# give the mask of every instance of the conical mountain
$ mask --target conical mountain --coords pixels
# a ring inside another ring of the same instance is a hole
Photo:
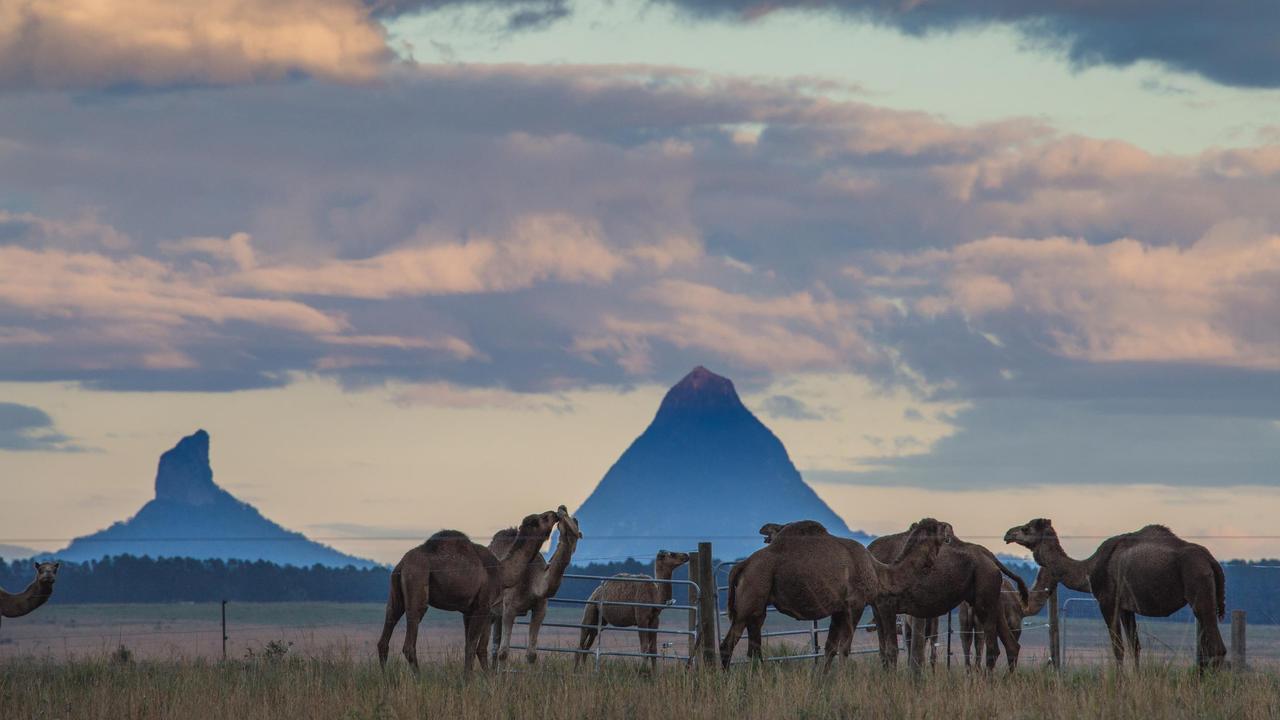
[[[653,421],[612,466],[576,514],[585,535],[575,555],[575,562],[650,557],[659,549],[687,550],[700,540],[711,540],[717,556],[724,559],[742,557],[762,546],[758,529],[764,523],[811,519],[821,522],[834,534],[866,539],[865,534],[852,532],[838,515],[803,481],[780,440],[743,405],[731,381],[699,366],[668,391]]]
[[[266,518],[254,507],[237,499],[214,482],[209,457],[210,436],[203,430],[198,430],[161,456],[155,481],[155,498],[144,505],[135,516],[96,533],[75,539],[67,548],[54,555],[61,560],[82,562],[114,555],[262,560],[296,566],[314,565],[371,567],[375,563],[347,555],[288,530]]]

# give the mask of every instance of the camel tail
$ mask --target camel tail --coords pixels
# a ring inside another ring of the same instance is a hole
[[[727,608],[728,616],[731,622],[736,616],[736,581],[744,564],[737,564],[731,569],[727,583],[728,587],[727,592]]]
[[[996,558],[996,562],[1002,572],[1010,578],[1016,584],[1021,600],[1022,607],[1026,607],[1029,600],[1029,591],[1024,579],[1019,575],[1015,573]]]
[[[1224,619],[1226,614],[1225,597],[1225,573],[1220,563],[1213,559],[1212,564],[1214,572],[1216,589],[1216,598],[1217,616],[1219,620]]]

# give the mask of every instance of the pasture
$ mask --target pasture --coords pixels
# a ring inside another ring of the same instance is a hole
[[[236,603],[228,606],[228,662],[222,662],[218,603],[150,605],[56,605],[20,620],[5,621],[0,636],[0,704],[8,718],[292,717],[321,718],[574,718],[592,716],[651,718],[903,717],[993,718],[1164,717],[1280,718],[1280,676],[1276,662],[1280,634],[1270,625],[1250,625],[1250,671],[1197,674],[1191,667],[1191,625],[1179,622],[1144,622],[1144,669],[1118,673],[1111,667],[1100,620],[1081,618],[1068,624],[1067,668],[1059,674],[1046,667],[1046,631],[1030,627],[1023,634],[1022,665],[1015,675],[986,677],[963,670],[957,635],[953,637],[952,668],[945,665],[945,637],[940,639],[940,664],[915,680],[903,664],[896,672],[884,673],[872,654],[855,655],[825,676],[808,660],[735,666],[729,674],[666,662],[652,677],[632,658],[606,658],[598,670],[572,671],[572,655],[546,652],[535,666],[526,665],[519,651],[505,672],[479,674],[467,683],[461,678],[461,627],[456,613],[428,612],[420,647],[424,672],[415,679],[398,655],[399,631],[387,673],[379,670],[372,651],[384,610],[381,604],[299,603]],[[766,653],[776,657],[805,650],[808,636],[767,641]],[[572,630],[547,628],[543,647],[569,647],[577,636]],[[636,634],[630,631],[605,634],[608,648],[635,650]],[[668,635],[663,653],[684,653],[686,638]],[[688,622],[683,612],[664,613],[664,627],[681,628]],[[774,614],[766,629],[792,629],[804,626]],[[854,651],[872,649],[875,635],[859,632]],[[575,621],[577,609],[558,609],[548,619]]]

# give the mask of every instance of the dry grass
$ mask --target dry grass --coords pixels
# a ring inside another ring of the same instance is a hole
[[[825,676],[806,663],[772,664],[756,669],[741,667],[727,673],[665,667],[652,678],[627,661],[610,662],[599,672],[573,672],[564,658],[548,659],[531,672],[482,674],[464,683],[457,662],[429,664],[418,679],[407,673],[400,661],[384,675],[374,663],[346,658],[284,657],[225,663],[161,661],[82,660],[12,659],[0,663],[0,715],[6,718],[232,718],[247,720],[258,718],[580,718],[584,717],[667,718],[929,718],[1112,718],[1191,717],[1243,719],[1280,718],[1280,675],[1259,672],[1200,675],[1184,667],[1150,667],[1135,675],[1095,669],[1059,673],[1024,668],[1012,676],[985,677],[941,670],[915,681],[904,671],[886,674],[869,662],[853,662]]]

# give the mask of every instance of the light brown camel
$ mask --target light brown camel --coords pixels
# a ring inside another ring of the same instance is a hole
[[[1110,635],[1117,664],[1123,664],[1124,640],[1127,636],[1135,666],[1139,663],[1140,647],[1135,615],[1166,617],[1189,604],[1198,624],[1196,660],[1200,668],[1222,666],[1226,651],[1217,623],[1225,614],[1225,577],[1221,566],[1207,549],[1200,545],[1184,541],[1164,526],[1153,525],[1105,540],[1091,557],[1076,561],[1065,554],[1049,519],[1040,518],[1010,529],[1004,539],[1031,549],[1036,562],[1056,580],[1073,589],[1093,592]]]
[[[957,612],[960,631],[960,642],[966,667],[971,667],[970,651],[972,646],[973,654],[973,665],[981,666],[983,662],[985,639],[985,632],[978,621],[972,606],[967,602],[960,604]],[[1015,640],[1020,640],[1025,609],[1015,585],[1007,579],[1003,579],[1000,600],[1000,611]],[[1037,590],[1033,587],[1029,593],[1029,597],[1036,598]]]
[[[547,611],[548,599],[556,594],[577,544],[582,537],[576,518],[570,516],[565,506],[561,505],[557,510],[559,535],[559,540],[549,564],[540,553],[535,553],[521,574],[517,583],[503,591],[501,603],[494,605],[492,616],[493,657],[495,663],[505,662],[509,653],[513,628],[517,617],[530,613],[526,657],[529,664],[537,661],[538,636]],[[508,554],[514,545],[518,532],[517,528],[509,528],[496,533],[488,547],[500,559]]]
[[[1028,593],[1025,581],[1001,562],[984,546],[956,539],[938,554],[933,573],[916,586],[915,592],[899,601],[899,611],[912,615],[907,624],[911,627],[909,658],[913,668],[922,667],[924,660],[924,648],[930,637],[936,635],[937,617],[948,613],[963,602],[968,602],[974,611],[977,622],[982,627],[987,648],[986,661],[988,669],[993,668],[998,657],[998,643],[1004,645],[1008,665],[1011,670],[1016,667],[1020,647],[1000,609],[1002,576],[1007,576],[1016,584],[1021,604],[1026,601]],[[875,549],[883,557],[889,557],[905,541],[904,532],[876,539],[885,541]],[[885,616],[878,605],[875,610],[877,628]]]
[[[23,616],[42,606],[52,595],[60,562],[32,562],[37,575],[32,583],[21,593],[11,595],[0,588],[0,618],[14,618]]]
[[[659,627],[661,608],[589,604],[584,609],[581,624],[585,626],[580,631],[579,650],[588,651],[597,639],[597,626],[635,627],[639,629],[640,652],[649,655],[651,670],[657,670],[657,633],[652,631]],[[673,584],[662,582],[606,581],[594,590],[588,600],[656,604],[665,605],[671,602],[673,595]],[[689,553],[660,550],[654,559],[654,576],[620,573],[613,577],[624,578],[670,580],[675,569],[689,562]],[[579,667],[585,656],[585,651],[575,657],[575,668]]]
[[[405,657],[416,673],[418,667],[416,647],[419,624],[429,607],[463,613],[465,633],[464,670],[469,675],[477,657],[483,669],[488,667],[487,643],[491,607],[500,600],[503,589],[515,584],[531,558],[549,537],[559,518],[555,511],[524,517],[512,550],[500,561],[484,546],[474,543],[463,533],[451,530],[437,532],[423,544],[408,551],[392,572],[384,627],[377,645],[380,663],[385,667],[391,636],[401,617],[406,616],[406,632],[403,651]]]
[[[889,566],[876,560],[858,541],[831,536],[818,521],[798,521],[771,531],[768,524],[762,530],[768,544],[735,566],[729,576],[728,609],[730,627],[721,644],[721,664],[728,669],[735,647],[745,629],[749,636],[748,656],[755,660],[762,658],[761,632],[769,604],[794,619],[813,620],[831,617],[831,624],[824,650],[827,669],[838,652],[846,652],[852,640],[852,632],[867,605],[888,602],[891,609],[901,596],[909,596],[912,585],[928,574],[941,547],[951,541],[950,525],[926,518],[915,525],[901,556]],[[887,666],[897,661],[896,627],[881,628],[881,659]],[[892,633],[892,644],[885,638]]]

